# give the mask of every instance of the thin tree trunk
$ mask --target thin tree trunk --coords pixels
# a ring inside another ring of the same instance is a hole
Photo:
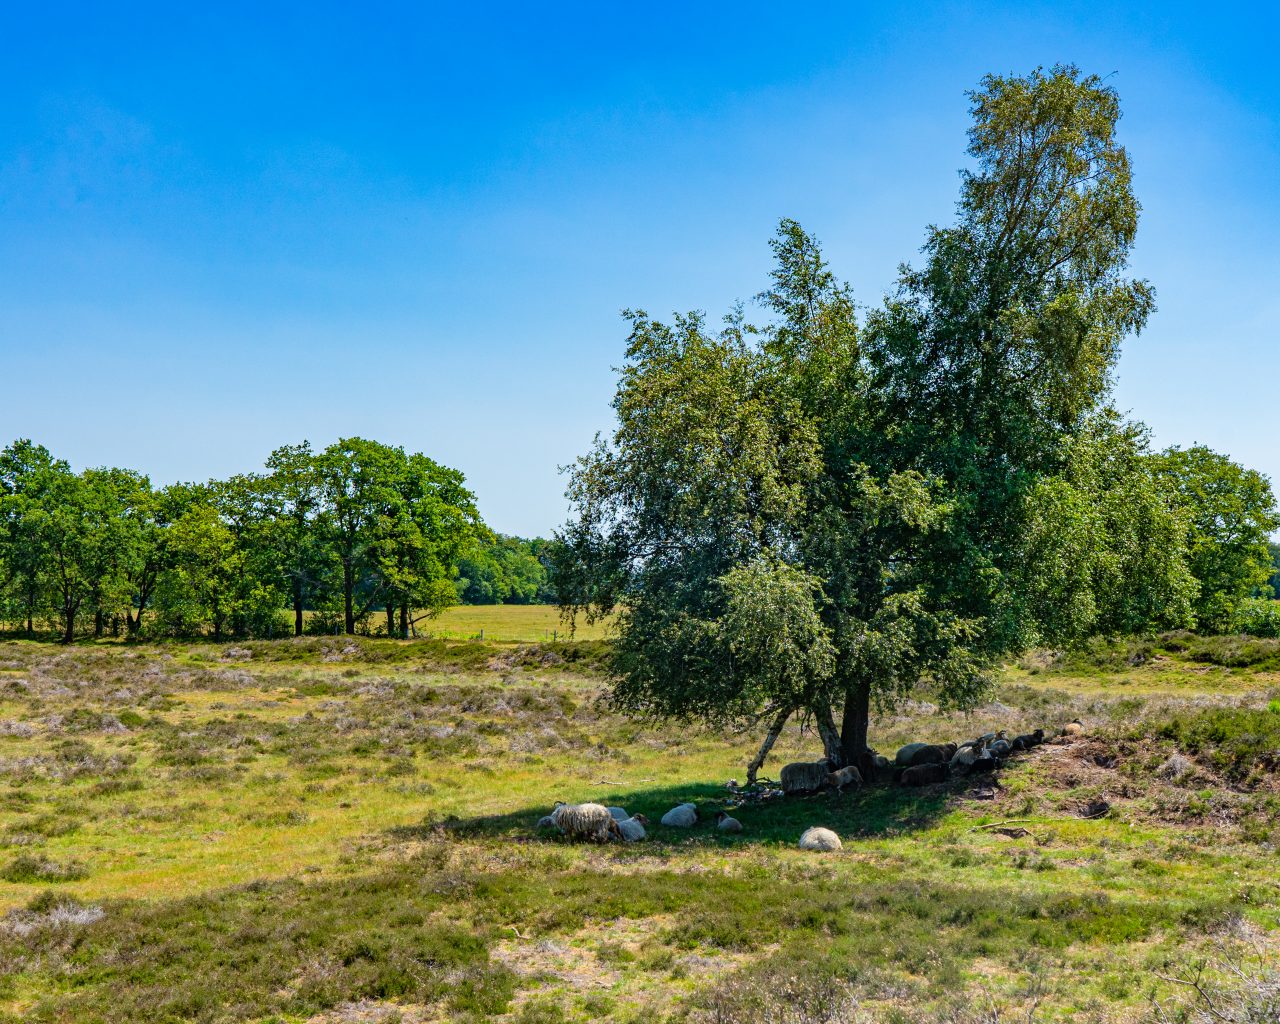
[[[94,626],[94,633],[95,639],[100,639],[102,635],[104,627],[104,618],[101,609],[95,609]]]
[[[824,702],[816,706],[813,712],[817,728],[823,742],[825,756],[837,769],[844,766],[844,755],[841,742],[840,734],[836,727],[830,705]]]
[[[865,779],[873,777],[871,759],[867,744],[870,707],[870,685],[863,680],[852,684],[847,688],[841,728],[841,739],[842,759],[845,766],[852,765],[858,767]]]
[[[120,631],[120,620],[118,614],[113,616],[111,626],[111,632],[113,637],[119,637]]]
[[[747,765],[747,786],[755,784],[758,771],[763,765],[771,749],[776,742],[794,709],[788,708],[778,713],[773,721],[757,753]]]
[[[400,609],[400,634],[403,639],[409,639],[409,611],[407,602],[402,602]]]
[[[295,636],[302,636],[303,632],[303,591],[301,579],[295,579],[294,586],[294,620]]]
[[[74,638],[74,628],[76,613],[75,608],[71,606],[64,606],[64,614],[65,626],[63,640],[64,643],[69,644],[73,642]]]
[[[354,583],[353,574],[349,563],[344,562],[343,574],[344,578],[344,595],[345,629],[347,635],[354,635],[355,629],[355,620],[353,604],[353,595]]]
[[[385,608],[387,620],[387,636],[392,638],[395,634],[395,610],[393,602],[388,601]]]

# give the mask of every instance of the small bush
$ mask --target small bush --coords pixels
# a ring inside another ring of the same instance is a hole
[[[18,856],[0,871],[0,879],[13,883],[50,882],[61,882],[75,880],[86,877],[88,873],[84,866],[74,862],[61,864],[36,855],[23,854]]]

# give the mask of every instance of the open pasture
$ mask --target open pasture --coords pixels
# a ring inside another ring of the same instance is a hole
[[[969,716],[946,714],[922,699],[877,722],[875,742],[883,752],[911,739],[950,740],[990,729],[1053,729],[1080,717],[1088,735],[1025,753],[992,779],[750,802],[734,809],[745,833],[720,836],[712,823],[758,739],[681,726],[644,726],[603,708],[598,646],[389,641],[335,637],[232,645],[0,644],[0,1019],[47,1021],[706,1021],[1138,1021],[1186,988],[1160,979],[1183,976],[1198,960],[1246,949],[1267,955],[1280,920],[1280,878],[1276,871],[1280,709],[1275,644],[1166,638],[1154,644],[1099,645],[1073,658],[1033,656],[1010,668],[993,702]],[[655,821],[675,802],[696,801],[704,820],[689,832],[655,826],[638,846],[573,844],[534,828],[556,799],[620,804]],[[790,728],[762,775],[821,751],[816,736]],[[845,841],[839,854],[802,853],[794,844],[807,825],[832,827]]]

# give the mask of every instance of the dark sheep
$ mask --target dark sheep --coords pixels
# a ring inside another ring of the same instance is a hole
[[[901,777],[901,785],[916,787],[943,782],[949,777],[949,765],[945,763],[928,763],[910,767],[904,770]]]
[[[1037,729],[1029,734],[1020,735],[1014,739],[1012,745],[1014,750],[1025,750],[1030,749],[1043,743],[1045,734],[1043,729]]]
[[[937,745],[926,745],[910,754],[906,762],[906,767],[913,767],[932,764],[941,764],[949,762],[957,750],[956,744],[952,743]]]

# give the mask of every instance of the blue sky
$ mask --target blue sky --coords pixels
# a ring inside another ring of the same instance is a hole
[[[750,4],[660,5],[190,5],[6,5],[0,17],[0,442],[29,435],[77,465],[126,464],[164,482],[254,470],[274,446],[308,438],[317,446],[354,433],[421,450],[465,472],[490,524],[506,532],[547,533],[564,515],[562,466],[604,429],[624,335],[619,309],[706,310],[713,316],[764,286],[773,225],[790,215],[817,234],[862,303],[876,303],[922,242],[924,225],[950,218],[965,141],[967,91],[988,71],[1020,72],[1062,61],[1115,77],[1144,213],[1133,269],[1156,284],[1159,311],[1119,365],[1118,403],[1152,426],[1158,444],[1206,443],[1280,480],[1280,58],[1280,16],[1271,4]]]

